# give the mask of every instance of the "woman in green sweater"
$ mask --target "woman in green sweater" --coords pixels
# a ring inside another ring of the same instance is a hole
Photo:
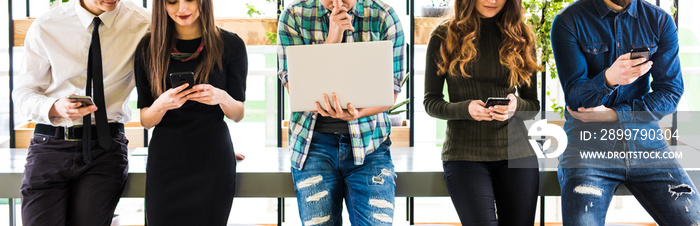
[[[456,11],[454,16],[434,30],[429,42],[426,59],[425,97],[424,103],[427,113],[433,117],[448,120],[442,155],[445,179],[449,193],[463,225],[532,225],[534,221],[539,179],[537,159],[528,141],[527,132],[523,120],[535,117],[539,108],[536,90],[536,71],[541,67],[536,63],[533,34],[523,21],[523,11],[520,0],[456,0],[454,7]],[[484,101],[489,97],[507,97],[511,100],[506,104],[486,108]],[[444,99],[443,88],[446,82],[448,87],[449,102]]]

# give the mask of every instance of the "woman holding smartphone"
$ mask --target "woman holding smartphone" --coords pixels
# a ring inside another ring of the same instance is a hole
[[[523,120],[535,117],[539,108],[536,90],[536,72],[539,68],[535,58],[533,34],[524,22],[521,0],[455,0],[455,15],[434,30],[427,48],[424,105],[428,114],[436,118],[448,120],[442,155],[445,179],[451,198],[463,225],[532,225],[534,221],[539,179],[537,159],[529,141]],[[510,99],[506,104],[486,107],[483,101],[490,97],[506,97]],[[448,87],[449,102],[444,99],[443,88],[446,82]]]
[[[152,10],[151,33],[144,38],[136,52],[135,61],[135,72],[138,95],[138,106],[141,110],[141,123],[146,128],[155,127],[149,146],[146,187],[146,221],[149,226],[171,225],[226,225],[234,196],[236,161],[228,127],[224,120],[224,116],[236,122],[243,119],[247,69],[247,54],[243,41],[235,34],[216,27],[214,22],[212,0],[154,0]],[[194,85],[184,84],[173,88],[169,74],[177,75],[188,81],[186,75],[193,76]]]

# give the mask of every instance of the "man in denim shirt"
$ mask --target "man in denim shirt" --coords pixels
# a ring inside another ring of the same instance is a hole
[[[606,212],[618,184],[624,183],[656,221],[661,225],[700,225],[700,200],[697,196],[696,188],[685,171],[674,158],[670,158],[668,145],[658,124],[659,120],[675,111],[684,89],[678,55],[679,50],[677,30],[672,17],[659,8],[643,0],[580,0],[562,11],[555,19],[552,25],[552,44],[560,80],[566,96],[567,118],[564,128],[568,135],[569,145],[561,158],[558,172],[561,188],[564,225],[604,225]],[[630,49],[649,48],[650,59],[630,59]],[[606,156],[626,156],[620,157],[587,158],[583,156],[595,152],[602,153]],[[591,136],[582,138],[583,133]]]
[[[339,96],[334,95],[325,99],[324,103],[317,103],[317,112],[293,112],[290,119],[289,142],[293,177],[301,219],[304,225],[341,225],[342,199],[346,199],[350,220],[353,225],[391,225],[393,220],[395,177],[394,169],[389,150],[390,123],[386,112],[392,106],[356,109],[350,103],[344,111],[338,102]],[[402,28],[397,15],[391,7],[378,0],[295,0],[281,13],[278,27],[279,75],[283,84],[287,85],[286,46],[300,45],[387,40],[393,40],[394,91],[395,97],[400,91],[400,84],[403,72],[403,51],[404,41]],[[328,56],[318,56],[320,65],[322,57]]]

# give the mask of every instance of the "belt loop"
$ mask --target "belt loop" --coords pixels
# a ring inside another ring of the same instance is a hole
[[[65,128],[66,127],[57,126],[59,127],[55,127],[54,133],[54,137],[58,138],[61,130],[61,128]]]

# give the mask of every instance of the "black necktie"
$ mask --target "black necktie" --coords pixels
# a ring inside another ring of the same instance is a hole
[[[92,96],[96,106],[98,109],[95,113],[95,117],[97,132],[98,143],[101,148],[108,151],[111,144],[111,136],[107,119],[104,95],[103,74],[99,33],[99,27],[101,23],[100,17],[94,17],[93,24],[92,38],[89,51],[87,71],[86,94]],[[91,151],[91,119],[90,115],[86,115],[83,119],[83,155],[85,163],[88,164],[92,161]],[[91,89],[91,85],[94,85],[94,90]]]

